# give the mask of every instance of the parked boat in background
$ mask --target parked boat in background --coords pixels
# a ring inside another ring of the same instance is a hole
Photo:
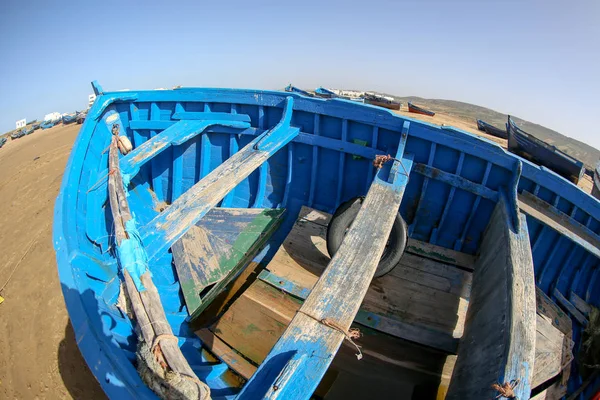
[[[82,124],[85,120],[87,115],[87,111],[81,111],[83,112],[79,112],[76,116],[76,123],[78,124]]]
[[[33,126],[26,126],[26,127],[22,129],[23,133],[23,135],[28,135],[34,132],[34,130]]]
[[[399,110],[401,106],[401,103],[395,100],[393,97],[380,95],[372,92],[366,92],[364,95],[364,102],[367,104],[374,105],[385,108],[395,110]]]
[[[67,124],[74,123],[76,120],[76,113],[72,113],[70,114],[66,114],[62,116],[62,123],[66,125]]]
[[[41,128],[45,130],[46,129],[48,129],[56,125],[57,122],[50,120],[46,120],[48,121],[43,121],[40,125]]]
[[[6,137],[2,137],[1,139],[0,137],[0,148],[2,148],[4,146],[8,139]]]
[[[315,95],[322,98],[334,98],[338,97],[336,93],[329,89],[323,87],[319,87],[315,89]]]
[[[593,173],[593,183],[592,194],[595,198],[600,200],[600,160],[596,165],[594,170]]]
[[[17,130],[10,135],[11,139],[15,140],[16,139],[20,138],[24,136],[23,130],[22,129],[18,129],[20,130]]]
[[[384,110],[335,99],[309,98],[296,93],[230,89],[181,88],[176,90],[109,92],[93,84],[97,98],[74,144],[56,203],[53,238],[62,289],[79,348],[108,397],[154,399],[169,387],[160,380],[167,374],[173,384],[190,385],[196,398],[233,399],[279,398],[304,400],[315,394],[328,400],[328,393],[353,393],[376,398],[392,393],[398,398],[409,398],[419,391],[434,395],[439,386],[448,399],[475,400],[498,397],[494,384],[513,386],[517,398],[529,399],[531,390],[568,379],[571,393],[582,384],[579,351],[571,368],[571,338],[579,350],[587,319],[574,307],[600,306],[600,204],[568,181],[481,138],[456,129],[448,130]],[[397,254],[402,258],[385,276],[379,275],[379,261]],[[132,152],[116,150],[124,137],[133,144]],[[594,379],[583,394],[587,397],[599,388],[600,379]],[[348,330],[353,322],[365,333],[362,338]],[[385,251],[387,239],[403,251]],[[537,344],[549,346],[539,352],[544,362],[537,363]],[[539,313],[550,308],[557,314],[547,319]],[[552,334],[536,340],[536,328]],[[343,214],[349,229],[338,224]],[[451,374],[443,364],[455,363]],[[318,386],[328,367],[331,374]],[[328,248],[337,237],[339,248]],[[570,312],[560,311],[554,300]]]
[[[36,123],[32,125],[33,129],[36,130],[40,129],[41,124],[40,123]]]
[[[408,108],[409,112],[425,115],[430,116],[434,116],[435,112],[428,110],[413,104],[414,103],[408,102]]]
[[[285,89],[286,92],[291,92],[300,94],[305,96],[312,97],[314,96],[310,93],[306,91],[294,86],[290,83]]]
[[[488,134],[494,136],[501,138],[508,139],[508,134],[506,131],[506,129],[502,129],[498,128],[479,119],[477,121],[477,126],[480,131],[483,131]]]
[[[509,115],[508,117],[507,127],[508,137],[508,150],[537,164],[545,167],[553,171],[576,184],[578,183],[585,171],[584,163],[572,157],[555,147],[535,137],[519,128]]]

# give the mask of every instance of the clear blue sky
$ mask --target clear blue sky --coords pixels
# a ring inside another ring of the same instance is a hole
[[[485,106],[541,124],[600,148],[600,77],[600,2],[595,0],[571,2],[557,1],[392,1],[280,1],[266,2],[240,1],[201,2],[141,1],[82,1],[64,2],[3,0],[0,6],[0,132],[14,129],[15,120],[39,118],[53,111],[66,112],[84,108],[91,90],[89,82],[96,79],[107,89],[150,89],[177,85],[277,89],[291,82],[300,87],[313,88],[317,86],[379,90],[394,94],[458,100]]]

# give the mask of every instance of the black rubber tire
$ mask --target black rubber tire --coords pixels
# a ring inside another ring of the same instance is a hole
[[[340,205],[334,214],[328,226],[327,235],[327,248],[328,252],[331,257],[337,252],[349,227],[356,217],[364,200],[364,197],[359,197],[350,200]],[[397,213],[387,244],[374,276],[376,278],[380,277],[390,272],[399,262],[405,250],[407,242],[407,225],[399,213]]]

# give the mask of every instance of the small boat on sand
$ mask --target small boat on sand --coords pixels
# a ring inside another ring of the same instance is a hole
[[[436,114],[433,112],[418,106],[410,102],[408,102],[408,108],[409,112],[425,115],[432,116]]]
[[[289,84],[285,89],[286,92],[292,92],[300,94],[305,96],[312,97],[314,96],[310,93],[306,91],[294,86],[291,84]]]
[[[22,137],[23,135],[24,137],[24,133],[22,129],[18,129],[20,130],[17,130],[10,135],[11,139],[14,140]]]
[[[175,90],[109,92],[94,83],[95,101],[72,149],[55,208],[53,239],[61,285],[77,343],[90,369],[110,399],[242,399],[275,398],[287,399],[386,398],[490,399],[507,392],[523,400],[551,389],[562,396],[575,392],[589,376],[582,369],[582,335],[600,301],[600,203],[566,180],[483,139],[456,129],[447,130],[378,108],[342,100],[307,97],[297,93],[235,89],[179,88]],[[600,380],[592,376],[582,393],[588,397],[600,387]]]
[[[339,96],[336,93],[329,89],[323,87],[319,87],[314,90],[316,96],[323,98],[335,98]]]
[[[567,179],[576,184],[581,178],[585,170],[583,162],[576,159],[563,152],[554,146],[547,143],[522,130],[516,124],[509,115],[507,124],[508,140],[508,150],[537,164],[546,167]]]
[[[500,129],[479,119],[478,118],[477,123],[478,130],[482,131],[490,135],[506,139],[508,138],[508,135],[506,129]]]
[[[66,114],[62,116],[62,123],[66,125],[67,124],[73,123],[76,122],[76,117],[77,113],[73,113],[69,114]]]
[[[1,137],[0,140],[0,148],[2,148],[7,141],[7,138],[5,137]]]
[[[50,120],[45,120],[47,121],[43,121],[40,125],[41,129],[48,129],[54,126],[58,122]]]
[[[364,96],[365,103],[378,106],[389,109],[395,110],[399,110],[401,106],[401,103],[397,101],[392,97],[379,95],[372,93],[366,92]]]
[[[34,127],[30,125],[31,126],[27,126],[24,128],[22,130],[23,135],[28,135],[34,132]]]

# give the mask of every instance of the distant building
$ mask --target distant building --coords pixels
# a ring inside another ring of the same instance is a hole
[[[62,114],[57,112],[52,112],[54,113],[47,114],[45,115],[44,120],[45,121],[57,121],[61,119],[62,118]]]
[[[92,108],[91,107],[93,104],[96,98],[96,95],[94,94],[90,94],[88,97],[88,108]]]
[[[23,120],[16,121],[16,129],[20,129],[26,126],[26,119],[21,119]]]

